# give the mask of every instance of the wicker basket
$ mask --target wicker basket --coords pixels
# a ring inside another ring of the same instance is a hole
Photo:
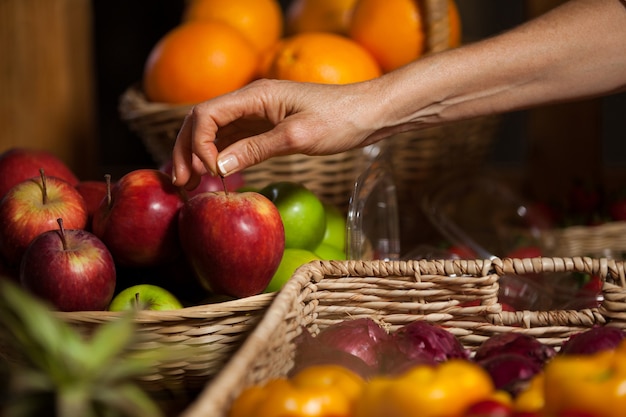
[[[572,258],[497,259],[489,260],[455,261],[327,261],[313,262],[300,268],[275,299],[263,319],[241,348],[212,382],[205,389],[194,403],[185,410],[183,417],[210,416],[223,417],[233,399],[245,387],[287,373],[293,365],[295,349],[294,339],[305,329],[315,334],[324,327],[348,318],[372,317],[388,325],[390,330],[418,319],[444,325],[471,351],[493,334],[515,331],[529,334],[556,348],[573,333],[587,329],[595,325],[608,325],[626,328],[626,281],[623,263],[609,259]],[[503,312],[497,298],[499,276],[509,274],[571,272],[599,273],[604,279],[604,303],[598,308],[579,310]],[[478,306],[464,307],[461,302],[478,299],[482,302]]]
[[[418,188],[420,183],[436,177],[444,169],[461,171],[481,163],[493,136],[493,118],[480,118],[444,127],[438,127],[400,135],[391,142],[395,153],[398,157],[398,173],[401,184],[409,184],[409,188]],[[355,179],[368,164],[368,157],[362,150],[356,149],[339,155],[321,156],[291,155],[276,157],[248,169],[244,173],[247,183],[254,187],[262,187],[271,181],[288,180],[304,183],[326,201],[346,209]],[[129,87],[121,96],[119,108],[121,117],[140,138],[155,161],[161,163],[169,159],[176,136],[185,116],[193,106],[149,102],[137,84]],[[422,4],[427,35],[426,53],[433,53],[448,49],[449,26],[446,0],[424,0]],[[450,158],[450,154],[463,155],[463,163],[459,164],[459,158]]]
[[[545,234],[542,242],[552,256],[586,256],[611,258],[624,261],[626,253],[626,222],[622,221],[617,221],[591,226],[572,226],[561,229],[556,229]]]
[[[236,300],[203,305],[168,311],[140,311],[135,319],[138,334],[137,342],[133,344],[133,349],[138,353],[161,347],[184,349],[185,356],[176,355],[155,364],[151,373],[141,378],[138,382],[147,391],[157,395],[171,393],[186,395],[197,394],[212,377],[216,375],[239,347],[261,318],[271,303],[275,294],[263,294]],[[86,335],[91,334],[98,325],[118,319],[121,312],[57,312],[60,317]],[[0,355],[11,361],[19,361],[19,355],[7,348],[7,344],[0,339]]]

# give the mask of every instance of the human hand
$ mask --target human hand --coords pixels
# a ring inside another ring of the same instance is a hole
[[[201,175],[208,173],[215,175],[227,175],[276,156],[299,153],[309,155],[328,155],[367,145],[381,138],[376,126],[378,107],[372,99],[377,96],[369,82],[346,85],[331,85],[272,80],[258,80],[241,89],[196,105],[184,120],[173,150],[173,176],[175,184],[192,189],[198,184]]]

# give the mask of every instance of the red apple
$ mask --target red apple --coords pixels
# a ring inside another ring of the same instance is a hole
[[[278,210],[270,200],[256,192],[248,192],[240,193],[223,191],[199,194],[189,199],[181,209],[179,217],[179,231],[181,244],[198,280],[208,290],[215,294],[221,294],[236,297],[245,297],[261,293],[267,286],[280,263],[284,249],[285,239],[284,227]]]
[[[173,185],[169,176],[155,169],[137,169],[126,174],[113,185],[93,217],[92,230],[108,247],[117,263],[122,266],[141,267],[160,265],[176,259],[180,254],[180,244],[178,240],[178,212],[185,200],[181,190]]]
[[[91,224],[94,214],[107,194],[108,187],[106,181],[84,180],[86,181],[80,181],[75,187],[83,197],[86,203],[88,215],[89,216],[87,229],[91,230]]]
[[[38,176],[40,168],[44,170],[47,176],[53,176],[63,179],[72,185],[76,185],[79,181],[77,177],[63,161],[53,154],[47,151],[16,147],[7,150],[0,154],[0,198],[6,194],[13,186],[25,180]]]
[[[19,265],[22,255],[32,240],[45,231],[58,229],[57,218],[63,218],[67,228],[76,229],[84,229],[87,223],[88,216],[86,204],[83,198],[73,185],[59,178],[46,176],[42,171],[40,177],[32,178],[18,184],[10,189],[0,202],[0,252],[10,267]]]
[[[191,197],[204,192],[224,191],[224,185],[221,178],[207,174],[201,177],[200,182],[193,190],[187,190],[187,195]],[[243,174],[239,171],[224,177],[224,181],[227,191],[235,191],[245,186],[245,180]],[[171,176],[172,168],[172,161],[170,159],[159,167],[159,170]]]
[[[49,302],[60,311],[99,311],[107,309],[114,293],[116,282],[116,271],[113,257],[103,242],[90,232],[80,229],[64,229],[62,218],[58,220],[58,229],[45,232],[36,237],[28,247],[23,256],[20,268],[20,280],[23,287],[39,297]]]

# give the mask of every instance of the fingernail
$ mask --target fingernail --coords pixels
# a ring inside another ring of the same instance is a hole
[[[232,171],[236,170],[239,165],[237,158],[233,155],[227,155],[219,158],[217,165],[221,175],[225,175]]]
[[[176,169],[172,168],[171,177],[172,179],[172,183],[176,183],[176,175],[175,170]]]

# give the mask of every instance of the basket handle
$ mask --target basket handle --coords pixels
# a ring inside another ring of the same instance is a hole
[[[624,288],[626,286],[624,262],[613,259],[605,258],[575,257],[540,257],[527,259],[497,258],[493,259],[493,264],[498,275],[512,274],[516,274],[520,275],[547,272],[581,272],[600,276],[603,279],[609,277],[621,284]]]
[[[420,2],[425,15],[426,49],[428,53],[434,53],[449,49],[449,29],[450,25],[448,15],[448,0],[421,0]]]

